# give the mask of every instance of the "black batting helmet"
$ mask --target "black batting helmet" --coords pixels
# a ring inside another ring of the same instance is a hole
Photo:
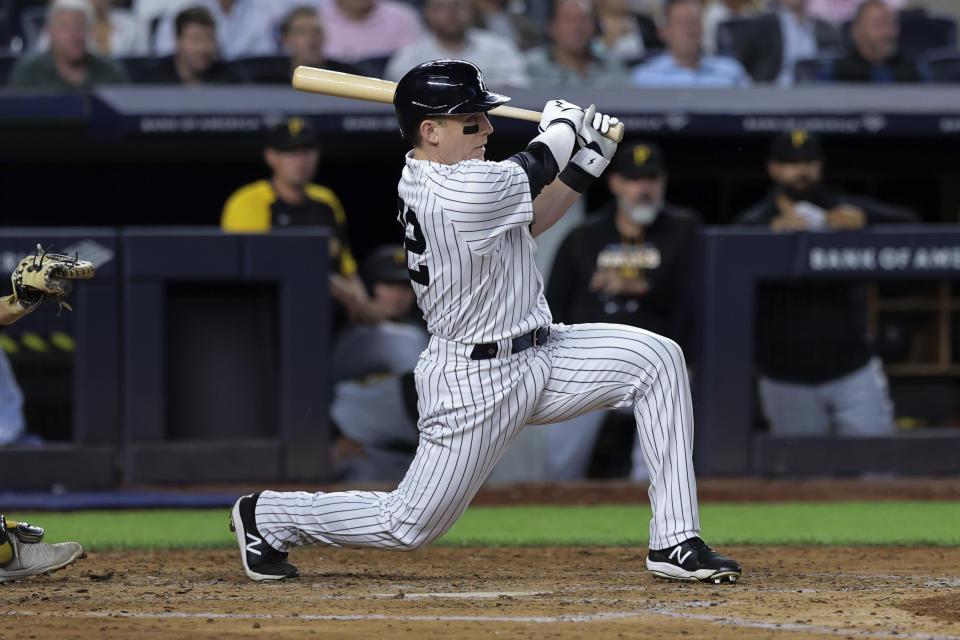
[[[475,64],[461,60],[444,59],[423,63],[408,71],[398,83],[393,101],[402,135],[409,140],[414,139],[421,122],[429,116],[463,114],[485,112],[510,100],[510,98],[487,90],[482,74]]]

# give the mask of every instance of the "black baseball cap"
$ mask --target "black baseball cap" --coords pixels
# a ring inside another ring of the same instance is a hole
[[[301,117],[288,117],[270,128],[267,138],[266,146],[281,151],[288,151],[303,148],[313,148],[317,146],[317,138],[316,133],[307,120]]]
[[[784,131],[775,135],[771,142],[769,159],[778,162],[807,162],[821,160],[823,156],[821,140],[817,134],[803,129]]]
[[[628,179],[636,179],[646,177],[654,177],[666,173],[662,150],[657,144],[649,141],[640,141],[626,145],[622,145],[613,158],[611,170],[615,173],[619,174]]]
[[[374,250],[364,259],[360,271],[362,279],[370,287],[379,282],[408,282],[409,276],[404,246],[391,244],[378,247]]]

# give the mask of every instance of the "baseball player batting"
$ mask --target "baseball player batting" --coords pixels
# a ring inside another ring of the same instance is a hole
[[[398,188],[398,219],[404,231],[408,270],[431,337],[416,366],[420,440],[417,453],[404,479],[394,492],[353,491],[322,493],[264,491],[239,498],[230,514],[246,575],[257,581],[298,577],[298,570],[288,562],[288,551],[302,544],[414,551],[441,537],[455,523],[521,428],[567,420],[593,410],[633,407],[650,477],[652,513],[647,570],[660,577],[717,583],[737,581],[741,565],[708,547],[700,538],[695,478],[692,461],[693,413],[684,356],[675,342],[639,328],[612,324],[553,325],[540,274],[534,263],[535,237],[553,225],[607,166],[618,144],[603,135],[618,120],[558,99],[545,104],[538,134],[524,150],[501,162],[485,161],[485,145],[493,129],[485,113],[510,99],[487,90],[479,68],[465,61],[443,60],[420,64],[405,75],[397,86],[394,103],[402,135],[412,145]]]

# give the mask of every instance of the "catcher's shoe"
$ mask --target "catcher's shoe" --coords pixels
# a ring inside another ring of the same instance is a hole
[[[50,573],[64,568],[87,556],[81,545],[75,542],[66,542],[51,544],[41,542],[43,535],[43,529],[24,522],[5,521],[0,514],[0,565],[0,583],[9,582],[24,577]]]
[[[708,583],[735,582],[741,576],[742,570],[739,563],[713,550],[699,537],[693,537],[671,548],[660,550],[650,550],[646,559],[646,565],[649,571],[659,577],[682,580],[697,580]]]
[[[240,497],[233,507],[230,520],[230,529],[235,532],[241,555],[244,571],[249,578],[255,581],[279,580],[299,577],[298,569],[287,561],[288,554],[274,549],[263,539],[255,525],[254,512],[259,493]]]

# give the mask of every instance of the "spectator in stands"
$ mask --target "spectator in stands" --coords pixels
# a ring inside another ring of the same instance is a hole
[[[718,52],[717,33],[717,26],[723,22],[747,18],[756,14],[760,8],[758,0],[713,0],[704,6],[703,23],[702,49],[705,54],[712,55]],[[723,53],[730,53],[728,50]]]
[[[390,60],[386,69],[386,78],[397,81],[413,67],[426,61],[444,58],[456,58],[472,62],[482,69],[486,83],[492,87],[523,87],[529,84],[522,54],[511,41],[497,35],[470,27],[472,9],[469,0],[426,0],[423,11],[424,20],[430,33],[416,42],[398,51]]]
[[[696,213],[665,201],[667,174],[661,149],[652,142],[640,141],[622,145],[608,171],[607,184],[615,200],[567,234],[554,261],[546,293],[555,321],[566,323],[594,322],[627,324],[649,330],[685,343],[688,317],[693,308],[688,303],[694,257],[695,233],[701,217]],[[590,413],[570,421],[548,427],[548,473],[552,480],[567,480],[585,477],[592,449],[606,414]],[[641,451],[638,443],[634,448],[631,477],[635,480],[647,479]]]
[[[740,36],[734,44],[734,53],[756,82],[775,82],[782,87],[794,85],[794,65],[799,60],[816,58],[841,49],[841,37],[839,31],[826,21],[810,17],[806,10],[808,0],[779,0],[776,10],[748,20],[742,26]]]
[[[87,48],[96,53],[114,58],[135,56],[145,54],[147,50],[145,33],[141,31],[138,21],[129,10],[112,6],[115,0],[89,0],[92,10],[92,24]],[[49,46],[49,33],[44,33],[36,43],[36,50],[46,50]]]
[[[913,0],[909,4],[908,10],[922,11],[929,15],[948,17],[956,22],[960,27],[960,4],[954,0]]]
[[[277,25],[288,10],[289,2],[282,0],[173,0],[157,26],[154,38],[154,53],[159,56],[174,54],[176,47],[175,19],[179,13],[187,8],[201,7],[207,10],[215,22],[215,34],[221,56],[226,60],[245,57],[275,55],[279,54],[279,44],[276,34]]]
[[[926,81],[929,77],[926,69],[910,56],[898,51],[899,27],[896,14],[889,8],[884,0],[865,0],[857,8],[851,28],[852,47],[846,55],[823,68],[817,79],[823,81],[859,83],[912,83]]]
[[[357,265],[349,246],[346,215],[339,200],[331,189],[312,183],[320,158],[316,132],[302,117],[291,117],[276,125],[270,130],[264,151],[264,159],[271,171],[271,177],[241,187],[227,199],[222,213],[221,227],[224,231],[238,233],[264,233],[275,227],[308,226],[326,226],[332,230],[329,249],[331,294],[343,305],[336,319],[340,326],[344,321],[343,313],[360,322],[376,322],[385,317],[384,310],[370,300],[357,273]]]
[[[418,309],[414,305],[415,297],[410,283],[405,250],[401,245],[387,245],[375,249],[363,262],[360,273],[372,301],[383,310],[384,320],[374,324],[355,324],[345,328],[338,338],[331,355],[331,367],[336,380],[330,414],[341,435],[334,449],[335,463],[339,480],[384,481],[401,479],[405,473],[417,447],[417,396],[412,374],[420,353],[426,346],[429,338]]]
[[[526,65],[532,86],[552,87],[595,86],[621,87],[629,84],[629,73],[622,63],[612,57],[601,58],[593,53],[591,46],[596,30],[596,19],[588,0],[556,0],[548,27],[551,43],[526,53]]]
[[[128,82],[128,75],[121,65],[88,50],[88,38],[93,18],[91,7],[85,0],[53,0],[47,12],[47,30],[50,40],[49,50],[34,53],[20,58],[11,71],[9,85],[16,87],[35,87],[64,92],[85,91],[98,84],[115,84]]]
[[[353,64],[362,60],[381,59],[384,65],[388,58],[402,48],[419,40],[423,31],[415,10],[405,3],[392,0],[332,0],[323,5],[321,12],[322,21],[326,28],[324,55],[330,58]]]
[[[327,58],[323,55],[324,31],[318,11],[315,7],[305,5],[294,8],[281,22],[280,31],[284,50],[290,58],[265,59],[247,72],[251,81],[258,83],[272,83],[289,85],[294,70],[301,65],[347,73],[359,74],[360,70],[351,65]]]
[[[114,0],[91,0],[94,10],[94,19],[92,31],[92,36],[96,52],[113,57],[126,57],[144,55],[147,51],[147,42],[146,33],[141,30],[137,21],[131,12],[127,9],[112,6],[118,3]]]
[[[474,14],[473,27],[478,29],[485,30],[510,40],[522,51],[526,51],[543,43],[544,38],[540,25],[526,15],[509,10],[507,0],[473,0]]]
[[[699,0],[667,0],[664,19],[659,31],[660,38],[666,45],[667,51],[635,67],[632,73],[634,84],[641,87],[741,87],[751,85],[750,77],[736,59],[720,56],[704,56],[701,51],[702,29],[702,8]]]
[[[827,21],[838,28],[853,19],[858,8],[865,0],[810,0],[809,12],[811,16]],[[907,4],[907,0],[884,0],[885,4],[895,11],[903,9]]]
[[[352,66],[335,60],[326,58],[324,52],[325,32],[318,12],[315,8],[308,6],[301,6],[296,8],[287,15],[281,24],[281,35],[284,49],[290,56],[290,72],[298,66],[303,65],[350,73],[355,73],[356,69]]]
[[[866,297],[863,285],[832,282],[765,283],[758,286],[756,302],[756,363],[759,370],[759,396],[772,432],[781,435],[824,435],[828,433],[856,436],[885,435],[893,432],[893,410],[881,361],[875,356],[866,331]],[[823,156],[820,139],[814,134],[800,130],[779,134],[772,140],[767,169],[774,184],[766,198],[737,217],[734,224],[759,225],[781,232],[844,230],[861,229],[869,224],[910,222],[916,218],[911,211],[858,196],[848,195],[823,183]]]
[[[646,54],[646,45],[641,32],[637,16],[628,0],[598,0],[595,2],[596,20],[599,30],[599,36],[594,42],[595,53],[626,63],[637,62]]]
[[[145,73],[144,82],[156,84],[181,84],[185,85],[226,84],[238,82],[239,78],[230,67],[218,59],[216,35],[216,25],[212,16],[205,8],[197,6],[185,9],[178,13],[175,19],[176,41],[176,52],[159,60],[153,70]]]

